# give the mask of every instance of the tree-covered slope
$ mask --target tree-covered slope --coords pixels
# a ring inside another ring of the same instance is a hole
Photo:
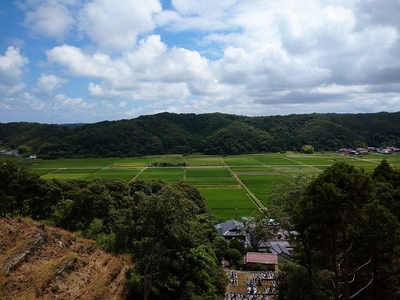
[[[382,146],[400,146],[400,113],[382,113],[369,114],[296,114],[284,116],[274,116],[252,117],[218,113],[202,114],[185,114],[163,113],[139,117],[131,120],[108,121],[74,126],[19,122],[21,123],[0,123],[0,148],[17,149],[22,153],[35,153],[44,157],[105,156],[135,156],[157,154],[202,152],[208,154],[236,154],[260,152],[271,152],[291,150],[299,151],[304,144],[313,145],[316,151],[333,150],[343,147]]]

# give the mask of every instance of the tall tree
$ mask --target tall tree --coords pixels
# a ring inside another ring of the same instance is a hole
[[[313,268],[322,269],[326,268],[333,271],[332,281],[334,288],[334,299],[338,300],[343,292],[345,300],[350,300],[350,280],[351,266],[349,260],[352,242],[349,238],[349,229],[357,219],[359,209],[372,198],[373,186],[371,177],[362,170],[358,170],[353,166],[342,163],[336,163],[312,181],[306,190],[304,197],[299,201],[294,217],[295,228],[300,232],[299,239],[303,242],[304,248],[309,250],[306,253],[309,282],[312,283]]]
[[[350,235],[353,242],[353,248],[350,254],[351,260],[358,274],[354,273],[350,276],[361,278],[364,280],[355,281],[356,285],[352,290],[353,299],[396,299],[400,297],[400,279],[397,273],[400,268],[400,225],[395,216],[387,209],[376,200],[365,205],[359,212],[353,227],[351,228]]]
[[[147,195],[140,191],[134,194],[135,207],[134,211],[135,227],[133,249],[133,255],[135,263],[135,268],[132,277],[139,277],[142,289],[140,293],[136,292],[133,297],[141,297],[145,299],[189,299],[196,296],[205,299],[214,299],[223,292],[225,282],[218,279],[221,275],[215,249],[211,247],[217,235],[215,228],[202,213],[203,207],[191,198],[193,195],[180,185],[174,186],[165,185],[157,192]],[[191,272],[196,269],[199,272]]]
[[[398,221],[400,221],[400,171],[395,169],[390,165],[386,159],[383,159],[379,165],[374,170],[372,175],[377,184],[377,189],[376,196],[380,203],[390,210],[391,213],[397,217]]]

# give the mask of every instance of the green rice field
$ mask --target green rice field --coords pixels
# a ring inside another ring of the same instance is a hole
[[[244,190],[239,187],[235,189],[233,188],[229,189],[225,188],[213,189],[199,189],[200,193],[204,197],[206,201],[206,205],[211,209],[217,218],[225,220],[233,218],[238,220],[243,217],[248,217],[258,213],[257,209],[253,202],[249,198]]]
[[[312,174],[317,175],[336,162],[344,162],[372,172],[384,157],[393,167],[400,168],[400,155],[390,155],[372,154],[364,156],[345,156],[334,153],[314,154],[305,154],[287,153],[285,154],[257,154],[232,156],[178,155],[172,155],[120,158],[65,158],[53,160],[43,160],[39,159],[31,160],[15,157],[0,157],[0,162],[10,159],[36,173],[46,180],[54,179],[61,180],[75,179],[90,180],[97,178],[118,178],[127,182],[138,179],[163,179],[170,183],[180,180],[184,180],[197,187],[205,199],[208,206],[219,220],[246,217],[259,213],[253,197],[260,201],[263,205],[268,205],[268,192],[272,185],[283,181],[286,177],[295,176],[299,174]],[[163,164],[169,167],[159,167]]]
[[[198,187],[205,186],[220,187],[232,185],[234,186],[238,186],[237,182],[232,176],[228,169],[220,167],[221,168],[186,168],[186,176],[185,180],[189,183],[194,185]]]

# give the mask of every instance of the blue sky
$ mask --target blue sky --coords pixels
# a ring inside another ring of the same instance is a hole
[[[400,111],[400,0],[328,0],[324,1],[308,0],[170,0],[0,0],[0,122],[81,123],[126,119],[167,111],[177,113],[200,113],[219,112],[252,116],[280,115],[310,113],[365,113]]]

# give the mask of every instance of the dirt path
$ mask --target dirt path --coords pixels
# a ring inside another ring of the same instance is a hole
[[[142,168],[137,175],[135,175],[130,181],[129,179],[129,183],[135,180],[139,177],[141,173],[145,171],[148,167],[147,165],[146,167]]]
[[[257,207],[260,211],[260,212],[265,213],[266,208],[263,204],[250,190],[240,179],[237,175],[238,174],[234,173],[224,161],[221,157],[220,159],[223,164],[227,169],[240,186],[246,193],[253,202]]]

